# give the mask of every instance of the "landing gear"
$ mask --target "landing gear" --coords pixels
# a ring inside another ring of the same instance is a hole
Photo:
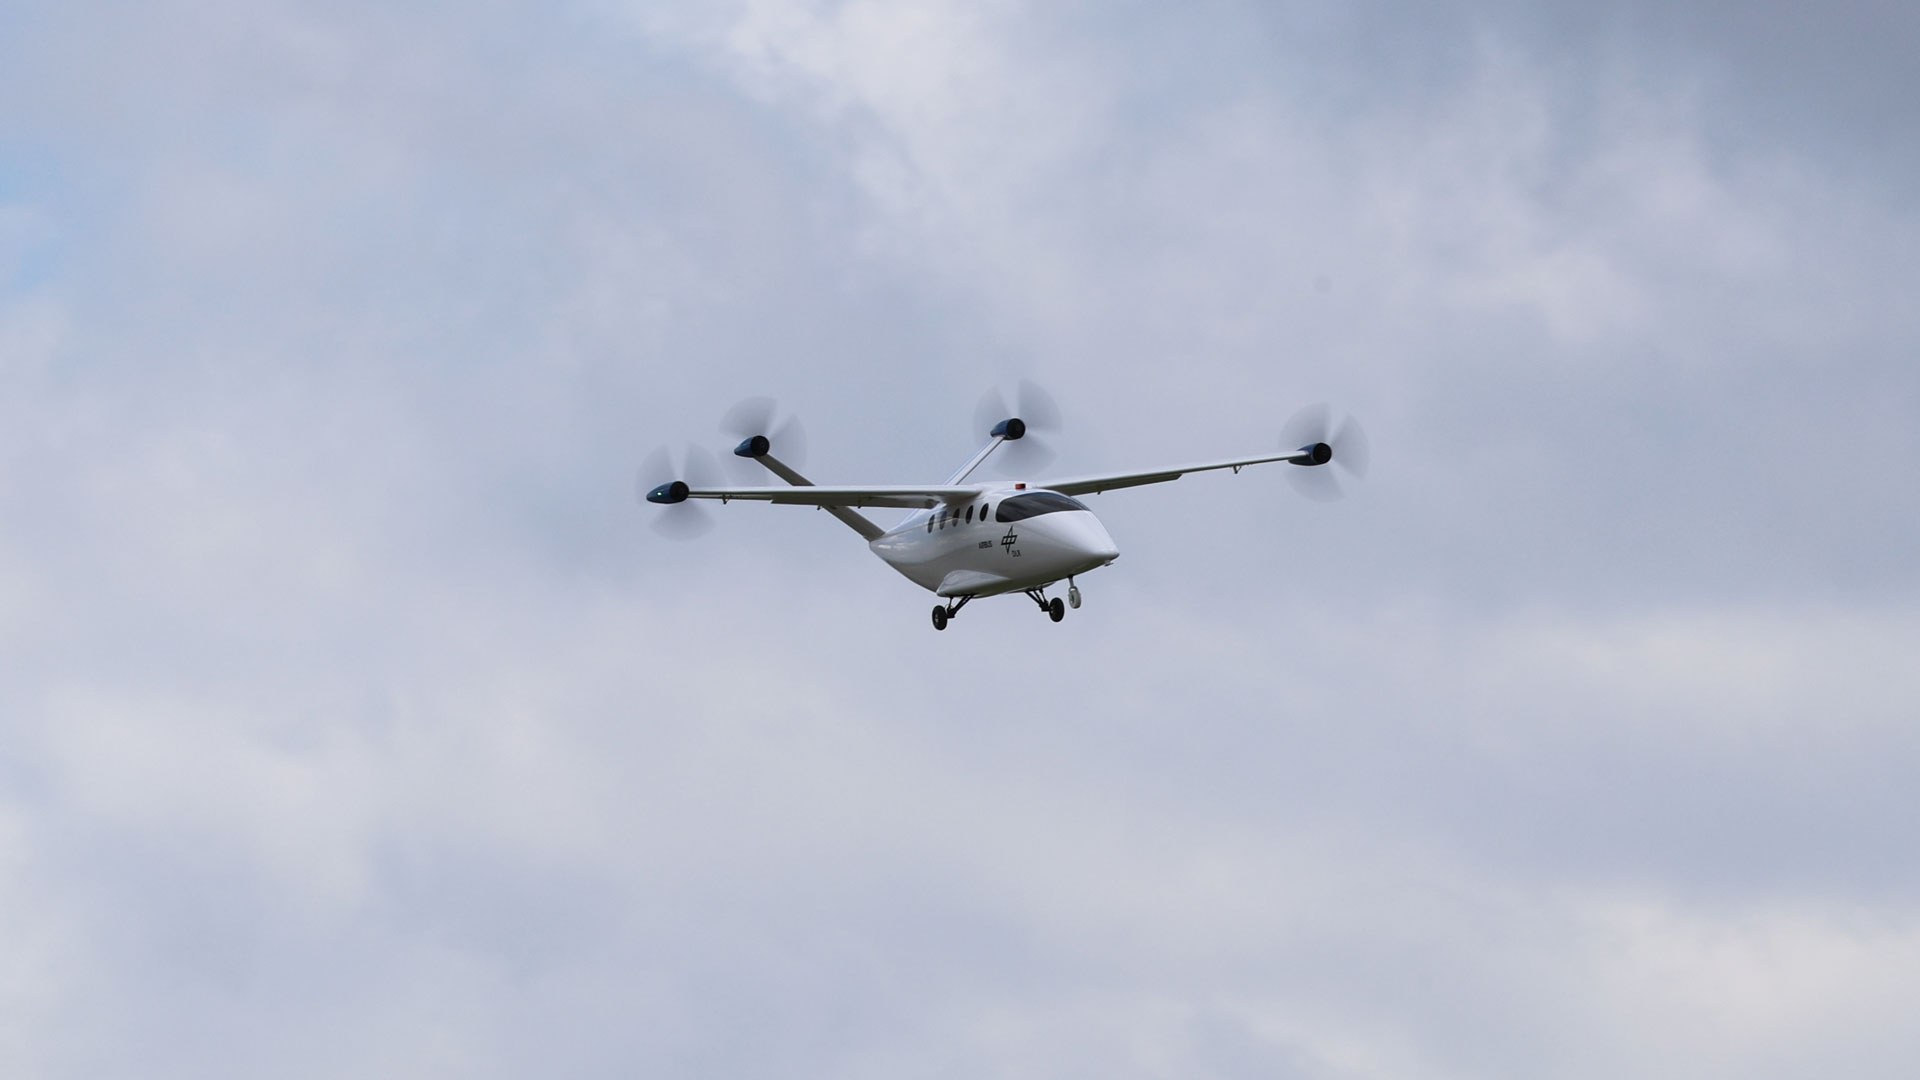
[[[1054,622],[1058,623],[1064,619],[1066,610],[1066,603],[1057,597],[1050,600],[1044,595],[1044,587],[1025,590],[1025,594],[1035,601],[1039,608],[1044,613]]]
[[[956,601],[949,604],[937,605],[932,609],[932,620],[934,627],[937,631],[944,630],[948,624],[973,597],[972,595],[958,597]]]
[[[1053,623],[1062,622],[1069,607],[1078,608],[1081,602],[1078,587],[1070,584],[1067,598],[1048,598],[1045,594],[1045,587],[1026,589],[1025,593]],[[931,620],[936,631],[943,631],[974,596],[969,595],[956,598],[947,603],[934,606],[931,613]]]

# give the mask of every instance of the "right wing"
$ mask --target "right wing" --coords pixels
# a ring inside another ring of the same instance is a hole
[[[1315,461],[1315,445],[1299,449],[1255,457],[1224,460],[1127,472],[1078,477],[1057,481],[1036,482],[1028,486],[1069,495],[1093,494],[1116,489],[1172,481],[1190,473],[1231,468],[1236,471],[1245,466],[1274,462],[1287,462],[1299,465],[1320,464]]]

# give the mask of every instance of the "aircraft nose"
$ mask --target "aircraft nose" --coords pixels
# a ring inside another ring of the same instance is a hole
[[[1103,525],[1095,521],[1092,530],[1096,537],[1095,542],[1089,545],[1089,555],[1110,562],[1117,558],[1119,554],[1119,549]]]
[[[1097,560],[1103,564],[1117,558],[1119,554],[1117,546],[1101,522],[1091,513],[1074,514],[1071,521],[1063,522],[1065,535],[1061,538],[1078,552],[1090,560]]]

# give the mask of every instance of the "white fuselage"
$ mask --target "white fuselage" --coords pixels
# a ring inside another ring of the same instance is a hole
[[[1042,587],[1111,563],[1120,552],[1096,515],[1075,500],[1045,490],[1020,490],[1010,486],[982,486],[979,497],[967,504],[917,511],[869,543],[871,551],[906,577],[942,597],[983,596]]]

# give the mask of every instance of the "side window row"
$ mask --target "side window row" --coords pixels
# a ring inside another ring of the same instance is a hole
[[[926,530],[930,533],[936,528],[946,528],[949,524],[957,525],[963,522],[960,511],[947,507],[928,517]],[[991,504],[986,502],[977,509],[978,520],[983,523],[988,520]],[[965,508],[964,520],[967,524],[974,522],[976,514],[975,506],[970,505]]]

